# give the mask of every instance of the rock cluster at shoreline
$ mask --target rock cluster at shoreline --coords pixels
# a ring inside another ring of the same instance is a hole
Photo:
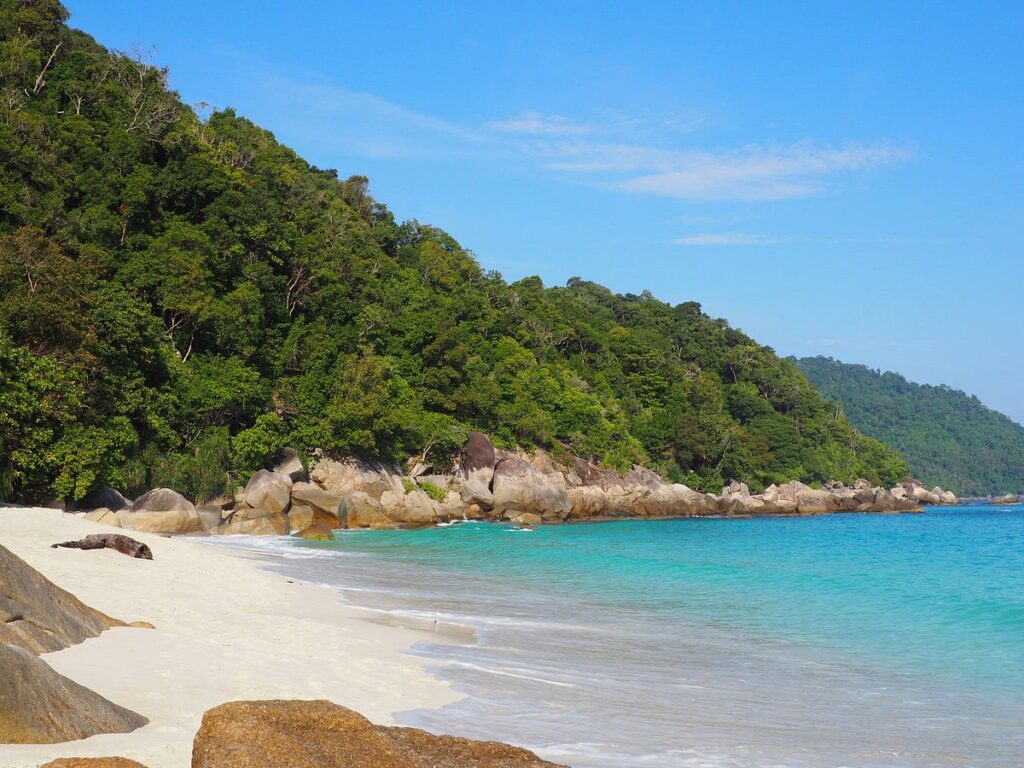
[[[38,654],[60,650],[97,636],[107,628],[125,624],[83,604],[73,595],[57,586],[4,547],[0,546],[0,743],[52,743],[84,738],[98,734],[128,732],[147,724],[147,719],[110,701],[54,671]]]
[[[816,489],[796,481],[752,493],[746,484],[733,481],[718,494],[701,493],[684,485],[665,482],[657,473],[639,466],[623,473],[601,468],[577,456],[562,466],[541,450],[532,455],[495,449],[486,435],[472,432],[457,469],[449,475],[403,476],[396,468],[374,461],[320,459],[307,473],[293,450],[280,450],[277,464],[254,474],[235,496],[197,507],[169,488],[153,489],[132,503],[111,489],[103,489],[95,497],[120,508],[100,508],[87,513],[91,520],[134,530],[166,534],[285,535],[292,533],[308,539],[327,539],[336,528],[390,529],[423,527],[463,520],[505,521],[523,525],[704,516],[745,517],[763,515],[804,516],[833,513],[889,513],[921,511],[923,505],[958,504],[957,495],[937,487],[930,490],[913,481],[890,488],[874,487],[860,479],[850,488],[836,481]]]

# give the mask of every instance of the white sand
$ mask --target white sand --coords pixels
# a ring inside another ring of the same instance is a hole
[[[371,623],[356,609],[342,604],[336,591],[264,571],[242,556],[201,542],[126,532],[151,546],[154,561],[137,560],[111,550],[51,549],[50,544],[115,530],[59,511],[0,507],[0,543],[89,605],[123,621],[149,621],[157,629],[115,628],[76,646],[43,657],[55,670],[151,720],[148,725],[131,734],[105,735],[54,745],[0,745],[0,768],[31,768],[61,756],[126,756],[153,768],[188,768],[192,742],[205,710],[229,700],[280,698],[325,698],[352,708],[378,723],[390,723],[395,712],[445,705],[460,698],[450,687],[427,674],[419,660],[401,651],[429,636],[417,631]]]

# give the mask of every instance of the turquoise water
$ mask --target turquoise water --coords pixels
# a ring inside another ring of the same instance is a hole
[[[334,543],[282,543],[291,556],[283,566],[303,577],[345,588],[347,597],[393,622],[472,626],[475,642],[425,644],[415,649],[469,698],[444,710],[404,714],[407,724],[524,744],[555,760],[578,766],[1007,766],[1024,764],[1024,512],[1019,508],[964,507],[931,509],[924,515],[874,516],[856,515],[740,520],[698,519],[541,527],[529,533],[483,523],[417,531],[342,532]]]

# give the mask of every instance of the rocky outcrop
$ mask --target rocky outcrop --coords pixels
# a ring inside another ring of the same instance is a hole
[[[147,719],[109,701],[92,691],[58,674],[43,661],[24,648],[0,643],[0,728],[0,743],[17,744],[55,743],[86,738],[97,734],[130,732],[146,724]]]
[[[914,480],[889,489],[873,487],[861,478],[850,487],[835,481],[817,489],[795,481],[751,493],[748,484],[733,480],[717,495],[696,491],[682,484],[665,482],[657,473],[638,465],[619,473],[577,457],[562,465],[540,450],[533,454],[496,450],[485,434],[471,433],[453,474],[404,477],[396,466],[353,458],[341,460],[320,458],[306,476],[294,451],[281,449],[272,469],[259,470],[232,498],[202,508],[194,521],[188,501],[168,489],[157,489],[141,497],[130,509],[115,513],[105,510],[94,512],[98,521],[166,533],[209,530],[221,534],[282,535],[322,526],[329,528],[360,528],[385,529],[425,527],[456,520],[492,520],[528,524],[700,516],[811,515],[845,513],[921,511],[922,505],[960,503],[955,495],[937,487],[929,491]],[[154,523],[145,517],[167,508]]]
[[[207,529],[193,504],[180,494],[168,488],[156,488],[139,497],[127,510],[118,511],[117,516],[122,527],[137,531],[165,534],[184,534],[207,533]]]
[[[105,629],[123,623],[85,605],[73,595],[57,586],[4,547],[0,546],[0,643],[18,646],[34,653],[46,653],[62,649],[99,635]]]
[[[221,705],[207,712],[193,743],[192,768],[388,768],[558,768],[526,750],[492,742],[478,742],[450,736],[437,736],[415,729],[379,727],[355,712],[327,701],[239,701]]]
[[[994,505],[1015,505],[1021,503],[1020,498],[1015,494],[1005,494],[1005,495],[995,498],[990,502]]]

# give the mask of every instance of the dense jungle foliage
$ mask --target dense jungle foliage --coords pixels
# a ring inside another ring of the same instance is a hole
[[[262,129],[228,109],[202,119],[167,88],[167,71],[136,57],[106,50],[85,34],[65,26],[66,10],[55,0],[3,0],[0,17],[0,497],[79,497],[103,481],[132,493],[157,485],[170,485],[192,497],[210,497],[253,470],[272,449],[288,443],[301,451],[444,463],[460,448],[469,429],[484,430],[503,446],[545,447],[558,455],[578,454],[618,468],[638,461],[696,487],[715,488],[732,476],[760,486],[774,481],[844,479],[900,480],[906,469],[897,452],[857,432],[793,365],[690,302],[673,307],[647,295],[619,295],[581,278],[547,289],[536,276],[508,284],[440,229],[413,221],[401,222],[369,195],[367,179],[312,167]]]
[[[975,397],[949,387],[916,384],[895,373],[874,370],[862,365],[845,364],[824,356],[795,360],[797,364],[826,397],[842,404],[848,419],[860,430],[895,447],[902,452],[913,474],[929,486],[937,484],[963,495],[988,495],[1024,491],[1024,428],[1004,415],[986,407]]]

